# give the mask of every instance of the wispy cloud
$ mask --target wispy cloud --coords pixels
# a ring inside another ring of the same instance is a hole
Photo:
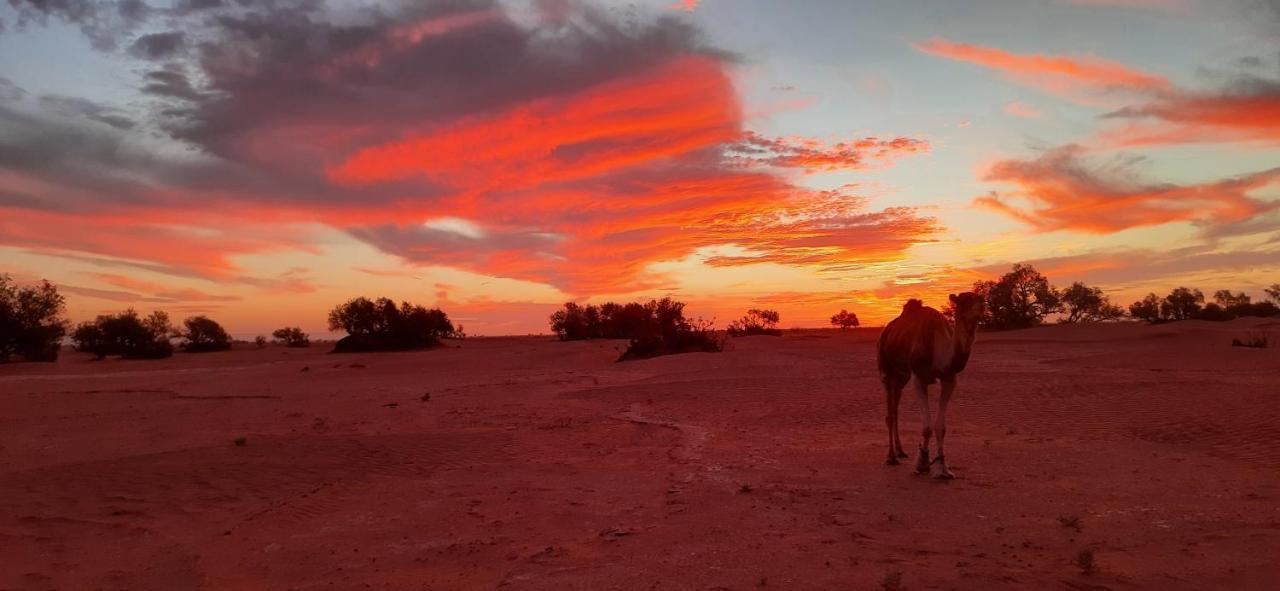
[[[1115,158],[1101,164],[1087,160],[1079,146],[1070,145],[1049,150],[1033,160],[1003,160],[991,166],[984,180],[1014,187],[1006,192],[995,192],[976,199],[975,203],[1007,215],[1043,231],[1066,230],[1102,234],[1118,232],[1130,228],[1159,225],[1174,222],[1191,222],[1206,226],[1214,226],[1237,223],[1276,209],[1280,203],[1252,197],[1251,193],[1280,182],[1280,167],[1211,183],[1184,185],[1147,182],[1138,177],[1131,159]]]

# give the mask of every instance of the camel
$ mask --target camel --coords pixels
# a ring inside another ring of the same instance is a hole
[[[909,457],[902,449],[898,427],[898,408],[903,388],[914,375],[922,416],[922,435],[916,466],[917,473],[931,472],[935,479],[950,480],[956,476],[947,469],[944,451],[946,409],[956,384],[956,376],[965,368],[970,356],[977,326],[984,312],[982,297],[971,292],[948,296],[955,307],[954,326],[939,312],[916,299],[908,300],[900,316],[888,323],[880,336],[878,344],[878,366],[886,392],[887,411],[886,422],[889,433],[888,465],[898,465],[899,459]],[[936,381],[942,382],[936,418],[931,421],[928,399],[928,386]],[[938,455],[930,461],[929,447],[931,435],[936,435]]]

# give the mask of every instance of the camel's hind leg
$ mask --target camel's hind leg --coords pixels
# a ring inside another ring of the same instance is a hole
[[[897,466],[897,449],[893,445],[897,439],[897,400],[901,396],[902,385],[891,376],[881,376],[884,383],[884,429],[888,429],[888,454],[884,461],[885,466]]]
[[[898,435],[898,404],[904,384],[893,376],[884,376],[883,381],[886,393],[886,425],[888,433],[888,451],[885,465],[899,465],[899,457],[905,457],[901,450],[901,445]]]
[[[903,449],[900,437],[899,419],[899,411],[903,388],[905,384],[899,386],[893,391],[892,412],[893,419],[892,432],[892,445],[893,451],[897,458],[907,458],[909,456]]]

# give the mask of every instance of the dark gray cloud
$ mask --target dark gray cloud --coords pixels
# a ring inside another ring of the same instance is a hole
[[[495,231],[491,228],[481,229],[474,233],[420,225],[401,226],[393,224],[350,228],[348,232],[356,238],[389,253],[394,254],[411,261],[460,264],[467,263],[477,264],[493,254],[506,251],[529,253],[550,253],[564,238],[556,235],[527,229],[510,229]]]
[[[25,90],[6,78],[0,76],[0,103],[7,102],[16,102],[22,100],[27,94]]]
[[[40,96],[39,101],[40,105],[64,117],[79,117],[105,124],[118,129],[127,130],[134,128],[137,124],[122,111],[115,108],[99,104],[83,98],[51,94]]]
[[[136,39],[130,47],[130,54],[143,59],[154,60],[162,60],[171,58],[185,47],[185,33],[178,31],[169,31],[171,32],[146,34]]]
[[[119,40],[143,24],[155,12],[143,0],[98,1],[94,0],[8,0],[17,15],[16,23],[20,28],[33,24],[46,24],[51,18],[76,25],[96,49],[112,50],[117,47]]]
[[[144,93],[174,99],[180,99],[188,101],[197,101],[203,96],[191,83],[185,72],[179,70],[180,66],[146,72],[143,76],[143,82],[141,89]],[[186,110],[179,110],[174,113],[180,117],[185,116]]]
[[[193,13],[211,10],[224,7],[227,4],[222,0],[178,0],[174,5],[174,11],[180,15],[187,15]]]
[[[559,95],[581,89],[684,53],[705,52],[696,30],[682,21],[665,18],[642,26],[614,23],[605,12],[586,9],[574,20],[529,29],[515,22],[496,1],[453,1],[426,4],[394,12],[378,12],[353,23],[320,19],[314,4],[287,4],[220,13],[199,51],[199,65],[211,97],[189,113],[191,117],[172,128],[175,135],[223,156],[234,158],[233,147],[241,135],[269,126],[321,120],[335,127],[360,127],[398,134],[413,131],[404,125],[429,125],[463,114],[473,115],[542,97]],[[384,137],[360,137],[362,143],[374,143]],[[396,42],[413,36],[415,43]]]

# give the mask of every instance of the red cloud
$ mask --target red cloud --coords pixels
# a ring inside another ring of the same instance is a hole
[[[1217,182],[1193,185],[1148,184],[1133,180],[1131,172],[1122,166],[1109,172],[1097,172],[1081,159],[1081,149],[1077,146],[1067,146],[1047,152],[1035,160],[1006,160],[993,165],[985,177],[987,181],[1013,185],[1017,188],[1007,193],[995,193],[975,200],[976,204],[993,209],[1044,231],[1067,230],[1101,234],[1118,232],[1125,229],[1183,221],[1218,225],[1236,223],[1275,209],[1278,204],[1249,197],[1249,193],[1280,181],[1280,168]]]
[[[791,182],[795,171],[850,170],[928,150],[927,142],[905,137],[867,138],[829,144],[803,139],[772,140],[745,131],[741,103],[727,72],[732,58],[705,46],[692,23],[665,15],[649,23],[614,23],[611,14],[574,3],[544,3],[544,20],[530,23],[507,14],[491,1],[413,4],[405,13],[375,13],[357,24],[341,24],[307,3],[297,15],[234,2],[219,9],[220,18],[201,20],[199,59],[146,74],[164,118],[151,123],[202,154],[175,162],[122,149],[124,129],[105,139],[77,129],[47,140],[52,122],[28,116],[18,134],[0,138],[0,157],[16,152],[28,157],[18,166],[0,159],[0,170],[30,170],[29,179],[0,178],[0,187],[21,194],[31,206],[0,211],[0,242],[50,250],[70,256],[181,274],[246,282],[270,289],[312,289],[304,276],[248,280],[238,276],[237,256],[306,245],[288,229],[319,221],[404,260],[548,283],[576,294],[615,293],[668,283],[648,270],[654,262],[685,259],[702,247],[735,244],[758,259],[718,259],[713,264],[765,262],[838,268],[899,258],[912,244],[933,239],[939,225],[909,209],[870,212],[860,198],[805,189]],[[53,146],[45,155],[9,149],[10,145]]]
[[[420,177],[471,190],[488,187],[523,188],[530,185],[589,178],[664,157],[678,155],[727,142],[735,137],[740,116],[736,97],[718,61],[703,57],[687,57],[664,63],[655,69],[569,97],[539,100],[494,117],[458,121],[422,137],[361,149],[329,172],[330,178],[343,184],[365,184]]]

